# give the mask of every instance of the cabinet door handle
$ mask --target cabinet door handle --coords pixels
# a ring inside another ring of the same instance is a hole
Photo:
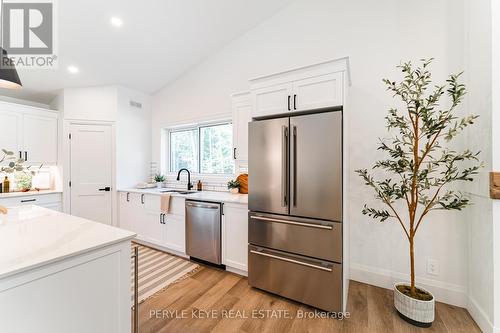
[[[236,154],[236,148],[233,148],[233,157],[235,161],[237,159]]]
[[[297,95],[295,93],[293,99],[294,106],[294,110],[297,110],[296,103],[296,99]]]
[[[130,193],[128,192],[127,191],[126,197],[126,201],[129,202],[130,201],[129,198]]]
[[[144,204],[145,203],[144,198],[145,195],[143,194],[141,194],[141,204]]]
[[[27,151],[24,152],[25,156],[25,161],[29,160],[28,159],[28,155]]]
[[[160,224],[163,224],[163,213],[160,213],[159,220]]]
[[[288,95],[288,108],[287,106],[288,110],[289,112],[291,110],[290,103],[291,97],[292,96]]]
[[[22,151],[19,151],[19,159],[22,159]]]

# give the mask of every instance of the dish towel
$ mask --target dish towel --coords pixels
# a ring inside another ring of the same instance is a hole
[[[168,214],[170,202],[170,194],[166,193],[168,194],[162,194],[161,197],[160,209],[162,213]]]

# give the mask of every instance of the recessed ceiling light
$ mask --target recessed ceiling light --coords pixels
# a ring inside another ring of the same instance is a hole
[[[123,25],[123,22],[121,18],[117,17],[111,17],[111,20],[110,21],[113,26],[120,27]]]
[[[70,73],[75,74],[79,72],[79,68],[75,66],[71,65],[67,67],[67,69]]]

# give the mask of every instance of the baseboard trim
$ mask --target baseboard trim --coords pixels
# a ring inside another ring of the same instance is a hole
[[[364,283],[388,289],[392,289],[395,282],[405,281],[409,280],[406,274],[394,272],[389,270],[381,269],[376,267],[363,265],[350,262],[350,279]],[[458,285],[421,277],[417,277],[418,285],[419,285],[433,293],[437,301],[465,308],[469,305],[466,287]]]
[[[471,316],[483,332],[488,333],[500,333],[500,328],[495,328],[484,311],[477,303],[473,298],[469,296],[468,299],[468,303],[467,308]]]

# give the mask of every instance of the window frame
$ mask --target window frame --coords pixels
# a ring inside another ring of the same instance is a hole
[[[234,124],[231,118],[225,120],[213,121],[194,124],[176,126],[174,127],[165,129],[166,135],[166,139],[165,141],[166,145],[165,150],[167,155],[165,159],[166,161],[166,170],[165,174],[170,175],[177,175],[177,171],[171,171],[172,164],[171,145],[171,134],[177,132],[196,130],[198,131],[198,140],[197,144],[198,152],[198,170],[197,172],[190,170],[191,174],[194,175],[209,178],[211,177],[216,178],[226,178],[234,176],[236,171],[236,163],[233,157],[232,159],[234,168],[233,169],[233,173],[202,173],[201,170],[201,129],[203,128],[230,124],[232,126],[231,145],[231,151],[234,146]]]

